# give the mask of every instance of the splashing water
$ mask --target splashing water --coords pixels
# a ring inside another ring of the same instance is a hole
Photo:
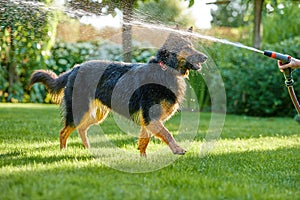
[[[174,30],[174,29],[163,26],[151,24],[144,23],[137,21],[133,21],[129,23],[128,24],[128,25],[132,25],[139,26],[147,28],[152,29],[162,30],[170,32],[175,32],[182,35],[190,36],[195,37],[197,38],[211,41],[233,46],[240,48],[246,49],[252,51],[263,54],[264,52],[260,50],[253,47],[250,47],[243,44],[229,41],[225,39],[216,38],[211,36],[204,35],[197,33],[193,33],[185,31],[179,30]]]
[[[229,41],[229,40],[217,38],[212,36],[205,35],[198,33],[193,33],[185,31],[179,30],[175,30],[171,28],[164,26],[165,25],[150,24],[139,21],[132,21],[128,23],[123,22],[124,24],[143,27],[146,28],[164,31],[169,32],[175,32],[182,35],[191,36],[197,38],[211,41],[233,46],[240,48],[246,49],[251,51],[263,54],[264,52],[260,50],[253,47],[250,47],[240,43],[234,42]],[[58,7],[54,5],[52,6],[46,6],[44,3],[32,1],[12,0],[10,1],[18,5],[22,4],[26,4],[44,9],[46,10],[53,11],[59,10],[65,13],[71,17],[76,17],[89,16],[93,16],[94,14],[81,10],[73,9],[62,6]]]
[[[66,14],[70,17],[73,18],[77,17],[78,18],[84,16],[91,16],[95,15],[95,14],[79,9],[66,8],[65,6],[58,6],[54,4],[52,5],[47,5],[44,3],[35,1],[13,0],[8,0],[11,2],[17,5],[27,5],[35,7],[40,8],[47,11],[56,11],[58,10],[65,13]]]
[[[220,43],[229,45],[237,47],[246,49],[252,51],[259,53],[262,53],[263,55],[264,52],[260,50],[253,47],[250,47],[243,44],[239,43],[232,42],[225,39],[221,39],[210,36],[202,35],[198,33],[192,33],[193,36],[203,39],[208,40],[215,42],[219,42]]]

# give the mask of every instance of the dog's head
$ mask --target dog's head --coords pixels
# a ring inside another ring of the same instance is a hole
[[[168,67],[173,68],[177,70],[183,75],[188,75],[189,70],[201,70],[201,64],[207,60],[207,56],[200,52],[196,50],[190,40],[190,36],[182,35],[178,33],[171,33],[162,47],[158,51],[156,58],[159,63],[162,63]],[[192,33],[193,26],[187,30]]]

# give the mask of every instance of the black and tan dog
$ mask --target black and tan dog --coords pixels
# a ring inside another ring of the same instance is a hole
[[[77,129],[84,145],[87,149],[90,146],[87,138],[87,130],[91,125],[101,123],[106,117],[110,110],[111,110],[132,120],[141,127],[138,143],[138,148],[142,156],[146,156],[146,149],[152,135],[156,136],[168,145],[174,154],[184,154],[186,151],[178,145],[171,134],[164,126],[164,122],[167,120],[177,111],[184,99],[185,90],[186,86],[184,78],[188,76],[190,70],[198,70],[202,67],[200,64],[206,61],[207,57],[193,48],[192,44],[187,36],[183,36],[174,32],[170,34],[163,46],[158,51],[156,57],[151,59],[147,64],[135,64],[118,62],[100,61],[89,61],[75,67],[59,76],[50,71],[44,70],[38,70],[33,73],[31,79],[31,85],[38,82],[44,84],[52,95],[61,100],[64,123],[64,127],[60,132],[60,148],[66,148],[67,144],[67,140],[73,130]]]

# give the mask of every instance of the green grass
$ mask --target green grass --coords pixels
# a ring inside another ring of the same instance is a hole
[[[200,150],[203,143],[210,119],[210,113],[201,113],[199,130],[194,140],[186,144],[189,150],[185,156],[173,156],[168,148],[157,140],[153,139],[149,145],[149,157],[145,159],[139,158],[136,143],[136,137],[121,132],[111,116],[99,127],[93,127],[89,132],[92,144],[97,145],[96,152],[101,152],[99,156],[83,148],[77,133],[73,133],[70,138],[67,151],[59,151],[59,131],[62,125],[59,112],[59,107],[54,105],[16,104],[0,104],[0,199],[300,199],[300,126],[290,118],[261,118],[227,115],[224,128],[221,137],[210,152],[203,156]],[[168,129],[177,135],[181,115],[177,114],[167,124]],[[167,162],[166,166],[148,173],[131,173],[119,171],[154,170],[151,166],[158,167]],[[190,122],[197,119],[195,113],[184,113],[191,118]],[[100,130],[105,133],[108,142]],[[186,126],[192,126],[188,122]]]

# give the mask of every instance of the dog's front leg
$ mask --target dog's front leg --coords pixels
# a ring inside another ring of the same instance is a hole
[[[177,144],[175,140],[171,134],[164,126],[160,121],[154,120],[156,121],[151,121],[149,125],[147,127],[148,130],[152,132],[155,136],[159,138],[168,145],[174,154],[177,154],[182,155],[186,153],[186,150],[182,148]]]
[[[141,127],[141,129],[138,142],[138,150],[140,150],[140,156],[142,157],[146,157],[146,149],[151,137],[151,136],[150,132],[149,134],[146,128],[145,127]]]

